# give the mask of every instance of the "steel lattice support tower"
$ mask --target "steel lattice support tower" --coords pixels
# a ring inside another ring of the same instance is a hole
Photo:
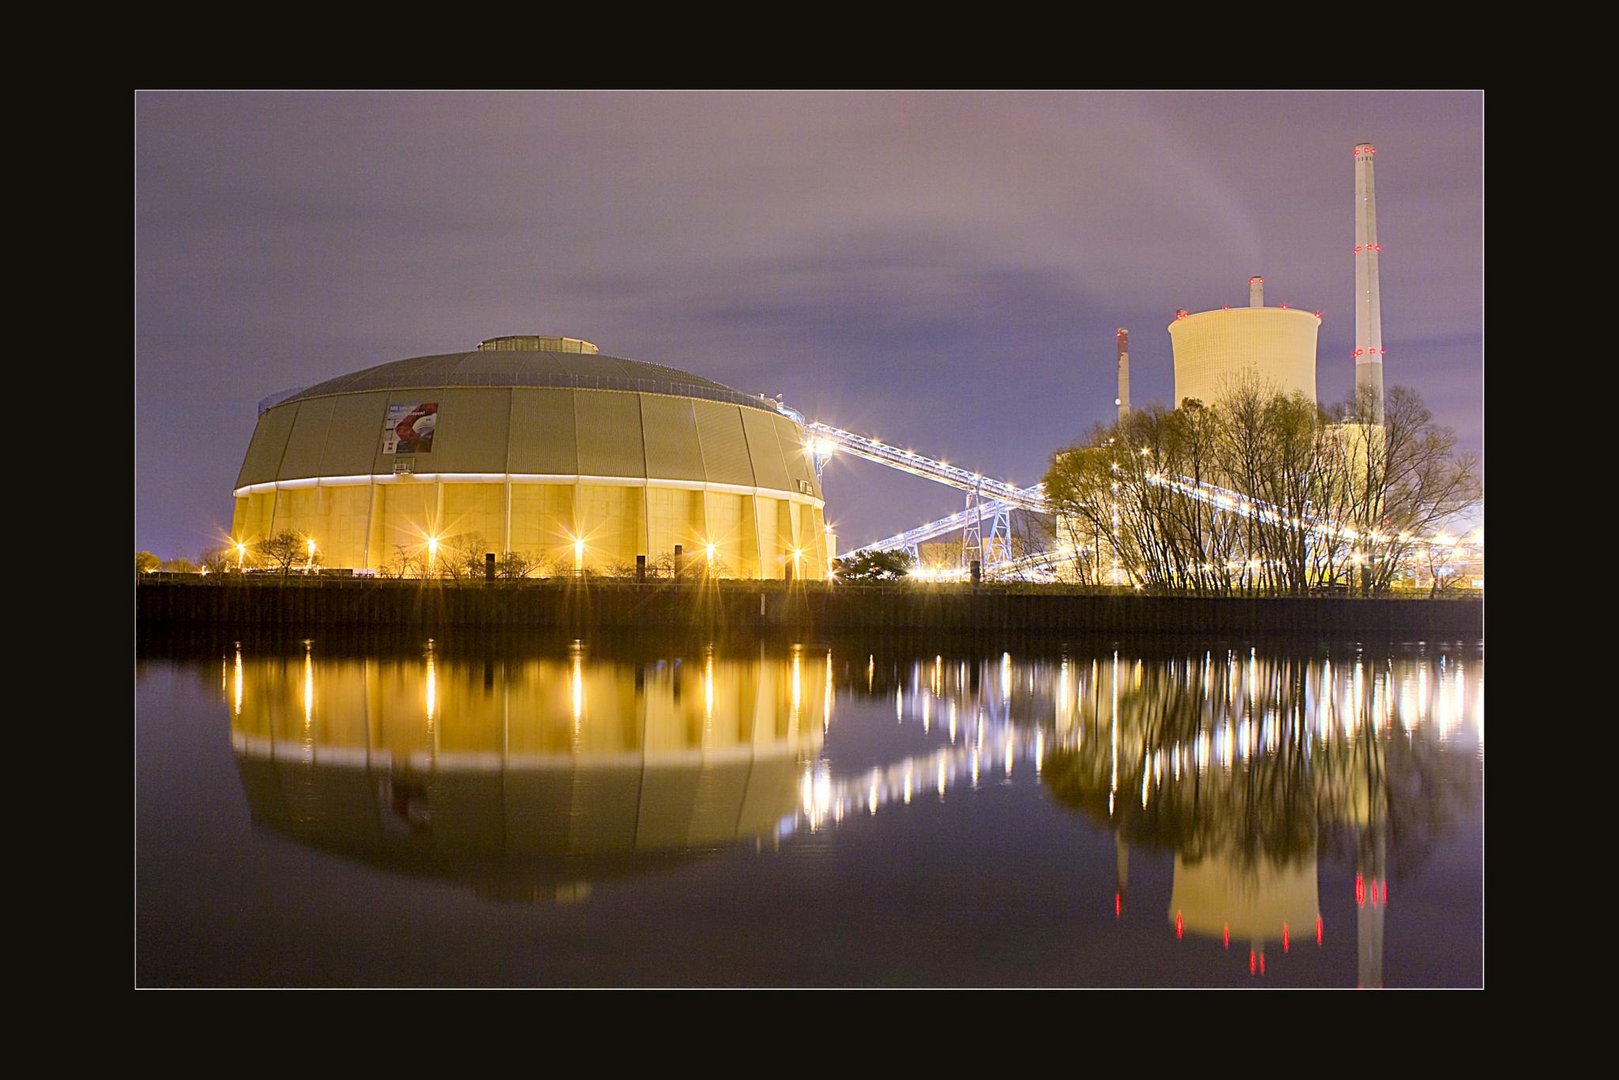
[[[986,571],[992,566],[997,566],[1012,559],[1012,550],[1010,528],[1009,510],[1003,503],[993,514],[990,540],[986,547],[983,565]]]
[[[1377,239],[1373,161],[1376,151],[1370,143],[1360,143],[1354,147],[1356,215],[1355,221],[1356,333],[1354,355],[1356,366],[1356,394],[1371,397],[1376,423],[1383,423],[1383,382],[1382,363],[1386,350],[1382,347],[1379,281],[1379,256],[1381,246]]]
[[[960,563],[963,568],[969,567],[973,561],[979,561],[981,568],[984,563],[984,546],[982,540],[983,510],[981,489],[967,493],[965,509],[967,516],[963,529]]]

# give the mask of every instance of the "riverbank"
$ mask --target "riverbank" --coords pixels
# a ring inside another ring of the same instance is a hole
[[[1393,640],[1482,641],[1483,598],[1227,597],[1156,596],[1021,584],[875,586],[746,581],[691,583],[558,579],[516,582],[390,581],[242,577],[141,580],[135,590],[137,625],[142,632],[191,627],[286,631],[348,628],[433,633],[455,628],[572,631],[651,629],[741,633],[765,631],[902,632],[1265,636],[1301,634]]]

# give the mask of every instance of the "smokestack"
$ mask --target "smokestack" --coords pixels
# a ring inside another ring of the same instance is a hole
[[[1116,332],[1117,346],[1117,367],[1118,395],[1115,402],[1118,409],[1117,418],[1120,422],[1124,421],[1130,413],[1129,380],[1128,332],[1127,328],[1118,328]]]
[[[1376,150],[1370,143],[1360,143],[1354,147],[1356,216],[1355,234],[1356,336],[1354,355],[1356,366],[1356,394],[1370,398],[1375,422],[1381,424],[1384,418],[1382,362],[1386,353],[1381,342],[1380,295],[1378,260],[1381,247],[1377,240],[1373,161]]]
[[[1263,295],[1264,278],[1256,275],[1249,278],[1250,300],[1248,305],[1252,308],[1260,308],[1264,306]]]

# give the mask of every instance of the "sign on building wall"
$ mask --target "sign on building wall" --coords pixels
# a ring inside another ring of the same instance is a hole
[[[438,402],[425,402],[416,404],[395,404],[388,407],[387,419],[383,434],[383,452],[387,454],[401,454],[424,453],[431,451],[436,425]]]

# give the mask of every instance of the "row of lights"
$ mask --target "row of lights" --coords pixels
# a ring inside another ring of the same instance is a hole
[[[429,534],[423,539],[430,567],[435,566],[441,544],[441,537]],[[571,539],[574,553],[574,569],[582,572],[586,545],[585,538],[574,535]],[[229,542],[236,555],[239,570],[244,569],[247,555],[247,545],[243,540],[233,539]],[[718,547],[714,542],[705,541],[702,546],[707,564],[712,568],[718,556]],[[805,553],[802,548],[793,548],[790,552],[797,577]],[[312,568],[317,549],[315,538],[309,537],[306,541],[308,563]],[[832,532],[829,525],[827,531]]]
[[[232,537],[229,542],[230,549],[235,553],[238,565],[238,571],[244,570],[247,553],[247,547],[246,542]],[[317,545],[315,539],[307,536],[305,540],[307,561],[308,566],[312,567],[317,550]]]

